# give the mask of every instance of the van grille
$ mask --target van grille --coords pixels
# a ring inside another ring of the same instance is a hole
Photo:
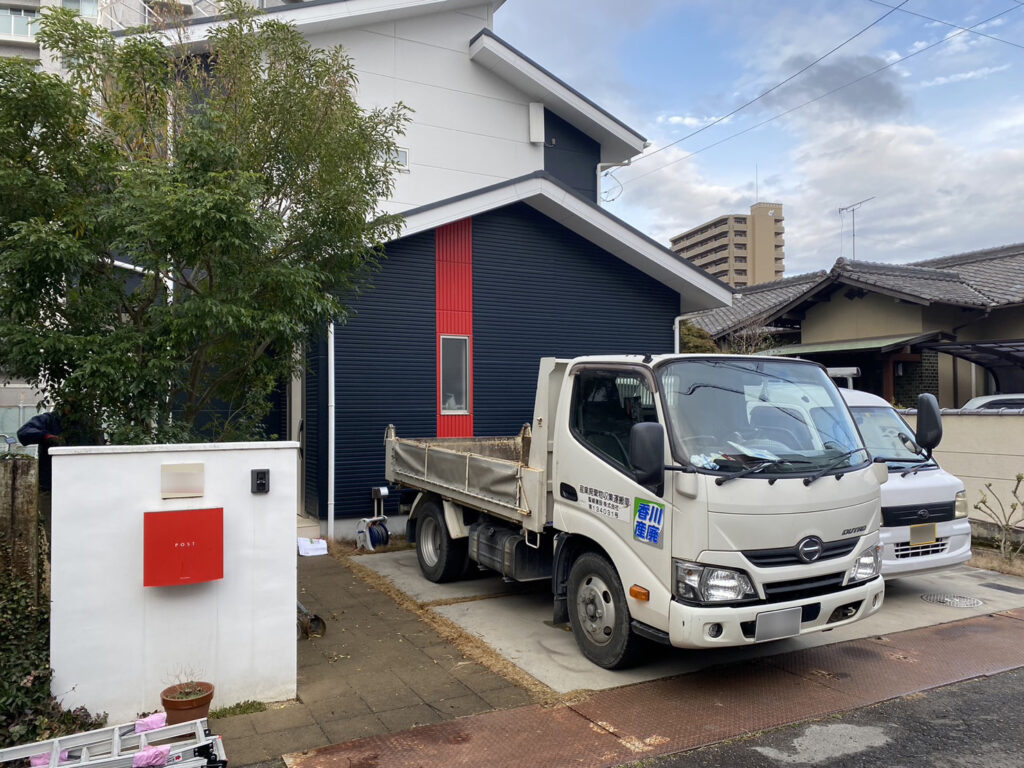
[[[955,501],[937,503],[882,507],[883,526],[891,527],[925,523],[935,523],[953,520],[955,513]]]
[[[948,538],[939,538],[934,543],[922,545],[912,546],[909,541],[895,544],[894,552],[896,559],[903,559],[928,556],[941,554],[947,550],[948,544]]]

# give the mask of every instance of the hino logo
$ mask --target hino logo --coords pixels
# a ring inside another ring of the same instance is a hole
[[[929,518],[930,514],[929,510],[925,509],[922,509],[917,512],[917,517],[921,520],[926,520]]]
[[[810,563],[816,561],[821,555],[823,551],[823,543],[821,539],[815,536],[808,536],[801,540],[797,546],[797,553],[800,560],[806,563]]]

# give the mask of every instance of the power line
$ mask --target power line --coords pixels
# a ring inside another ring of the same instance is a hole
[[[890,10],[827,52],[775,85],[737,107],[730,112],[717,118],[711,122],[688,134],[672,142],[634,160],[634,163],[653,156],[664,150],[695,136],[733,116],[744,109],[788,83],[852,41],[896,11],[902,8],[910,0],[905,0],[895,7],[889,6]]]
[[[858,83],[878,73],[947,42],[964,33],[1022,7],[1024,3],[1013,0],[1015,6],[1005,10],[951,35],[890,62],[870,72],[820,95],[715,142],[634,177],[620,181],[616,179],[623,187],[692,157],[752,131]]]
[[[1024,50],[1024,45],[1018,43],[981,32],[974,29],[963,27],[953,23],[931,17],[924,14],[906,9],[899,6],[893,6],[881,0],[867,0],[877,5],[895,10],[900,10],[902,13],[914,16],[955,29],[972,32],[972,34],[1019,48]]]

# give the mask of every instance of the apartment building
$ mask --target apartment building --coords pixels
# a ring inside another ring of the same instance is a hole
[[[781,203],[759,202],[751,205],[749,214],[731,214],[718,217],[671,238],[671,250],[691,263],[735,288],[742,288],[779,279],[784,276],[784,226],[783,207]]]

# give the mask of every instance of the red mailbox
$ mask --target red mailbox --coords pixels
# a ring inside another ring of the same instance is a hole
[[[144,518],[144,586],[171,586],[223,579],[223,508],[202,509],[159,512],[146,512]]]

